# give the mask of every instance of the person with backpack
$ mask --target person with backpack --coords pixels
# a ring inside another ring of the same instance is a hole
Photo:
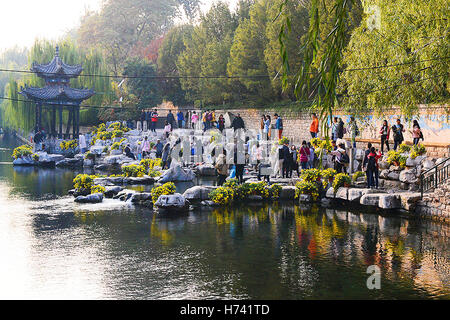
[[[217,171],[218,177],[217,184],[218,186],[222,186],[226,180],[226,179],[228,175],[228,165],[226,162],[226,153],[225,149],[223,149],[222,154],[219,155],[216,162],[215,167]]]
[[[396,150],[399,145],[404,141],[403,132],[405,132],[405,130],[403,124],[401,124],[401,120],[399,119],[397,119],[396,123],[392,128],[394,141],[394,145],[393,149]]]
[[[225,120],[223,115],[221,114],[220,113],[217,123],[217,127],[221,133],[222,133],[225,128]]]
[[[278,138],[281,139],[282,139],[283,127],[283,121],[281,117],[280,117],[276,112],[274,116],[276,120],[275,127],[275,128],[278,132]]]
[[[303,170],[307,169],[308,161],[309,161],[310,151],[305,140],[302,143],[302,145],[299,151],[299,159],[300,165],[302,169]]]
[[[414,120],[413,123],[413,129],[414,130],[410,131],[412,135],[413,141],[413,145],[417,145],[421,138],[423,141],[423,134],[421,130],[420,126],[417,120]]]
[[[359,129],[356,122],[355,118],[352,115],[350,118],[349,127],[351,135],[351,139],[353,148],[356,148],[356,135],[357,137],[360,133],[359,134]]]
[[[346,173],[346,168],[349,164],[349,157],[347,153],[346,154],[345,146],[342,142],[340,145],[339,143],[337,150],[331,152],[331,154],[336,156],[335,161],[336,166],[335,170],[339,173]]]
[[[388,151],[390,150],[389,143],[390,129],[387,120],[385,120],[384,119],[383,124],[380,130],[381,138],[381,152],[383,155],[384,151],[384,144],[386,144],[387,150]]]
[[[378,150],[375,149],[375,147],[371,147],[369,155],[367,157],[367,176],[369,179],[368,183],[368,187],[378,189],[379,177],[379,173],[378,160],[381,156],[381,153],[377,152]]]

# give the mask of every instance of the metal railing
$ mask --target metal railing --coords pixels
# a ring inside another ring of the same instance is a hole
[[[450,178],[450,156],[435,166],[424,172],[420,174],[420,189],[422,199],[424,193],[437,188]]]

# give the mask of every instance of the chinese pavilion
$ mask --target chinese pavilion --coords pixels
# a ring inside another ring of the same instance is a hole
[[[91,97],[95,94],[94,90],[85,88],[81,89],[75,89],[70,87],[70,80],[79,76],[83,69],[81,65],[74,66],[65,64],[59,56],[59,49],[57,45],[55,55],[52,61],[48,64],[40,64],[33,63],[31,70],[39,77],[45,80],[46,86],[42,88],[31,87],[27,86],[21,88],[20,94],[36,103],[36,124],[35,129],[36,133],[41,127],[42,113],[42,107],[47,106],[51,108],[51,121],[50,136],[63,138],[63,108],[67,107],[69,114],[66,133],[70,136],[70,126],[73,125],[73,138],[76,139],[79,135],[79,124],[80,104],[85,100]],[[56,114],[57,110],[59,115],[59,132],[56,131]]]

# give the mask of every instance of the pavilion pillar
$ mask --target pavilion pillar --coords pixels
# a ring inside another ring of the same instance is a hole
[[[63,106],[59,106],[59,134],[58,136],[61,140],[63,137],[63,126],[62,128],[63,124]]]
[[[70,109],[72,109],[73,117],[73,133],[72,138],[75,139],[76,139],[76,122],[77,122],[75,109],[76,107],[74,106]]]
[[[40,127],[39,129],[39,105],[40,104],[36,103],[35,112],[35,134],[39,131]]]
[[[79,136],[80,130],[80,106],[76,106],[75,108],[76,112],[76,138],[80,137]]]
[[[37,106],[38,110],[38,120],[37,122],[38,130],[41,130],[42,126],[42,104],[40,103],[39,102]]]
[[[56,129],[56,107],[54,106],[52,106],[52,113],[51,130],[51,135],[52,137],[56,137],[57,136]]]

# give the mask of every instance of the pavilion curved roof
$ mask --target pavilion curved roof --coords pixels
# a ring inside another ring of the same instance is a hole
[[[47,102],[57,101],[80,102],[89,98],[96,94],[94,90],[85,88],[81,89],[76,89],[63,85],[59,86],[48,86],[41,88],[25,86],[25,88],[21,88],[20,94],[31,100]]]
[[[31,69],[31,71],[35,72],[39,76],[45,78],[53,78],[57,77],[74,78],[79,76],[83,70],[82,65],[71,65],[65,64],[59,56],[59,50],[57,46],[55,55],[53,59],[50,63],[46,64],[38,64],[33,62]]]

